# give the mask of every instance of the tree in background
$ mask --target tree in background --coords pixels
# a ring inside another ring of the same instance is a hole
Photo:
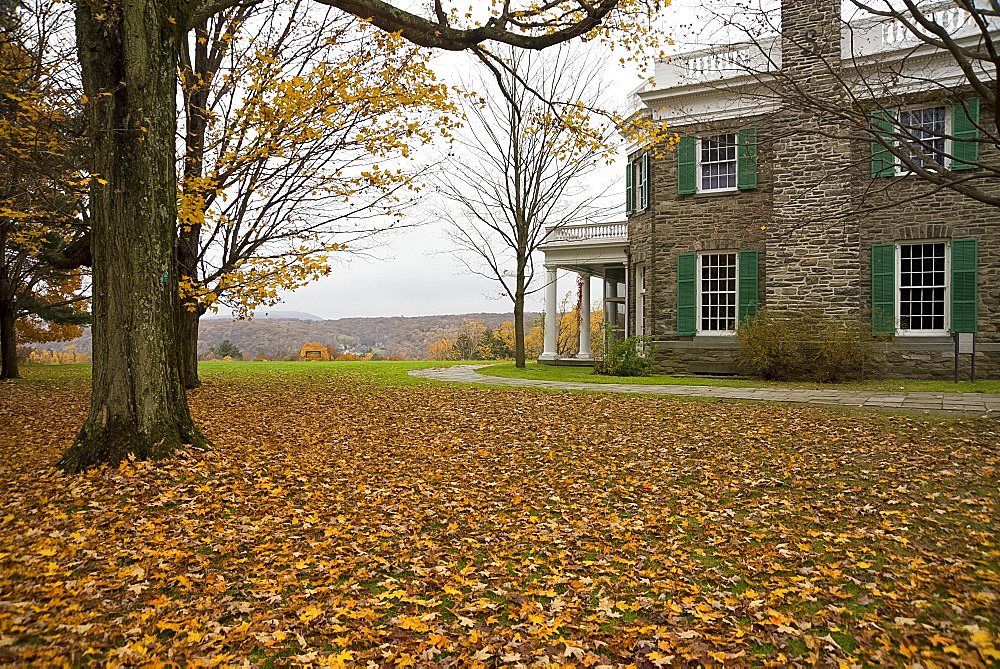
[[[515,366],[525,367],[524,326],[524,303],[535,276],[534,256],[549,230],[605,214],[599,204],[604,193],[587,180],[602,161],[616,154],[616,125],[595,111],[603,107],[606,81],[592,73],[603,70],[604,62],[564,46],[545,54],[523,53],[512,49],[505,52],[504,69],[494,69],[495,78],[481,81],[482,96],[466,101],[465,112],[471,123],[456,141],[461,148],[438,187],[445,200],[439,212],[450,224],[450,236],[456,255],[469,271],[498,282],[514,306]]]
[[[51,255],[70,245],[82,220],[78,178],[73,167],[73,113],[78,93],[73,76],[74,68],[70,58],[60,50],[60,43],[71,24],[67,7],[43,0],[26,3],[0,3],[0,165],[0,361],[0,379],[18,377],[18,341],[54,341],[75,337],[88,316],[82,311],[84,280],[79,269],[61,270],[52,262]]]
[[[239,5],[199,21],[184,37],[179,74],[184,102],[184,151],[178,249],[181,294],[180,333],[183,354],[182,375],[186,387],[197,387],[197,342],[200,316],[221,306],[233,309],[239,318],[250,317],[258,306],[275,304],[280,290],[291,290],[330,272],[330,254],[345,250],[359,250],[396,224],[409,196],[418,189],[421,167],[411,152],[438,134],[447,135],[458,119],[447,87],[435,81],[424,54],[395,34],[387,34],[356,18],[328,8],[317,10],[306,3],[269,0]]]
[[[225,339],[217,346],[209,349],[210,351],[216,358],[221,359],[229,358],[243,360],[243,353],[227,339]]]
[[[561,357],[573,357],[579,352],[581,311],[579,300],[581,295],[578,291],[575,301],[571,302],[572,294],[568,292],[561,302],[559,311],[557,315],[557,351]],[[592,305],[589,325],[592,352],[595,357],[601,357],[604,348],[603,305],[599,300]]]
[[[505,321],[493,330],[478,321],[467,320],[459,330],[443,336],[429,345],[426,359],[451,361],[464,360],[508,360],[514,357],[514,321]],[[563,308],[558,320],[559,328],[558,340],[561,354],[570,355],[576,353],[579,342],[579,305],[569,308],[569,295],[563,302]],[[536,357],[541,353],[543,344],[543,319],[540,317],[531,323],[525,335],[525,349],[528,356]],[[599,302],[592,308],[590,328],[593,352],[599,357],[603,351],[603,313]]]
[[[499,326],[496,331],[486,327],[481,336],[477,348],[477,355],[478,359],[491,360],[510,359],[514,357],[514,350],[512,338],[504,337]]]
[[[177,126],[177,67],[185,34],[205,18],[243,3],[239,0],[78,0],[76,18],[77,50],[81,65],[91,149],[91,233],[89,247],[92,258],[94,367],[90,411],[78,437],[62,457],[60,467],[74,472],[99,463],[118,463],[128,455],[141,459],[164,457],[183,444],[207,444],[191,419],[182,384],[180,334],[178,325],[180,284],[176,260],[177,188],[174,149]],[[488,59],[483,43],[503,44],[526,49],[543,49],[577,37],[608,39],[621,34],[626,45],[644,45],[658,4],[639,0],[556,0],[542,4],[509,2],[465,14],[437,2],[430,17],[404,10],[384,0],[312,0],[365,19],[386,33],[395,33],[420,46],[457,51],[472,50]],[[116,355],[126,349],[131,356]]]

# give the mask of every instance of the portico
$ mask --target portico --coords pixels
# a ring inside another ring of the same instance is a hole
[[[558,274],[560,269],[576,272],[582,279],[581,310],[580,316],[581,324],[589,324],[591,315],[590,278],[596,276],[602,278],[605,321],[616,331],[627,334],[626,301],[627,297],[628,236],[626,223],[590,223],[548,227],[545,240],[539,247],[544,252],[545,278],[545,315],[543,351],[537,360],[543,364],[558,364],[562,359],[557,346]],[[571,359],[583,361],[593,360],[589,327],[580,327],[579,353]]]

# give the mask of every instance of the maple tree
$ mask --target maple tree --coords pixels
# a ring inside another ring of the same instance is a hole
[[[1000,434],[995,420],[607,394],[469,388],[409,379],[404,372],[419,363],[229,363],[206,364],[204,386],[191,397],[192,413],[216,446],[212,451],[186,450],[162,462],[128,461],[67,478],[49,465],[88,410],[86,374],[74,367],[30,367],[28,382],[0,385],[0,661],[17,665],[179,665],[480,666],[551,664],[565,666],[995,666],[1000,657],[996,616],[1000,538]]]
[[[66,272],[53,265],[49,256],[70,244],[82,223],[78,179],[73,168],[73,119],[76,89],[72,84],[72,63],[58,45],[69,24],[67,9],[42,0],[37,0],[28,6],[18,3],[0,5],[0,165],[0,367],[0,379],[18,377],[17,342],[44,341],[72,338],[79,333],[82,282],[79,270]]]
[[[130,455],[143,459],[161,457],[186,444],[207,444],[191,420],[181,376],[179,275],[176,264],[177,186],[174,146],[177,124],[177,65],[186,33],[206,18],[241,4],[240,0],[139,0],[122,4],[110,0],[76,0],[76,31],[91,149],[91,173],[100,176],[90,184],[91,227],[90,252],[93,261],[94,367],[90,412],[78,436],[61,460],[61,467],[74,472],[101,462],[118,462]],[[629,44],[642,44],[659,3],[642,0],[558,0],[540,5],[515,2],[464,13],[438,2],[429,17],[380,0],[311,0],[369,21],[385,33],[395,33],[418,46],[456,50],[475,50],[486,58],[485,42],[539,50],[577,37],[608,39],[613,33]]]
[[[274,1],[237,6],[202,20],[187,35],[181,54],[180,82],[184,101],[182,134],[185,138],[178,237],[178,257],[181,297],[180,334],[183,360],[181,370],[186,388],[198,386],[198,322],[203,313],[224,306],[241,318],[250,317],[258,306],[273,305],[282,290],[291,290],[330,272],[330,254],[362,248],[398,222],[408,196],[419,188],[423,164],[414,160],[412,150],[453,128],[458,121],[448,88],[434,79],[424,53],[394,34],[387,34],[354,17],[329,9],[318,12],[306,4]]]

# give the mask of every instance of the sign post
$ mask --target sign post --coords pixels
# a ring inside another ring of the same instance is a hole
[[[975,334],[971,332],[957,332],[954,334],[955,344],[955,382],[958,383],[959,379],[959,356],[965,354],[971,355],[971,380],[975,382]]]

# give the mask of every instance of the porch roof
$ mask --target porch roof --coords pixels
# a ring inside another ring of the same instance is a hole
[[[614,222],[610,223],[588,223],[547,227],[545,240],[538,247],[543,251],[546,265],[586,272],[597,273],[604,265],[625,263],[627,259],[628,237],[628,227],[626,222]]]

